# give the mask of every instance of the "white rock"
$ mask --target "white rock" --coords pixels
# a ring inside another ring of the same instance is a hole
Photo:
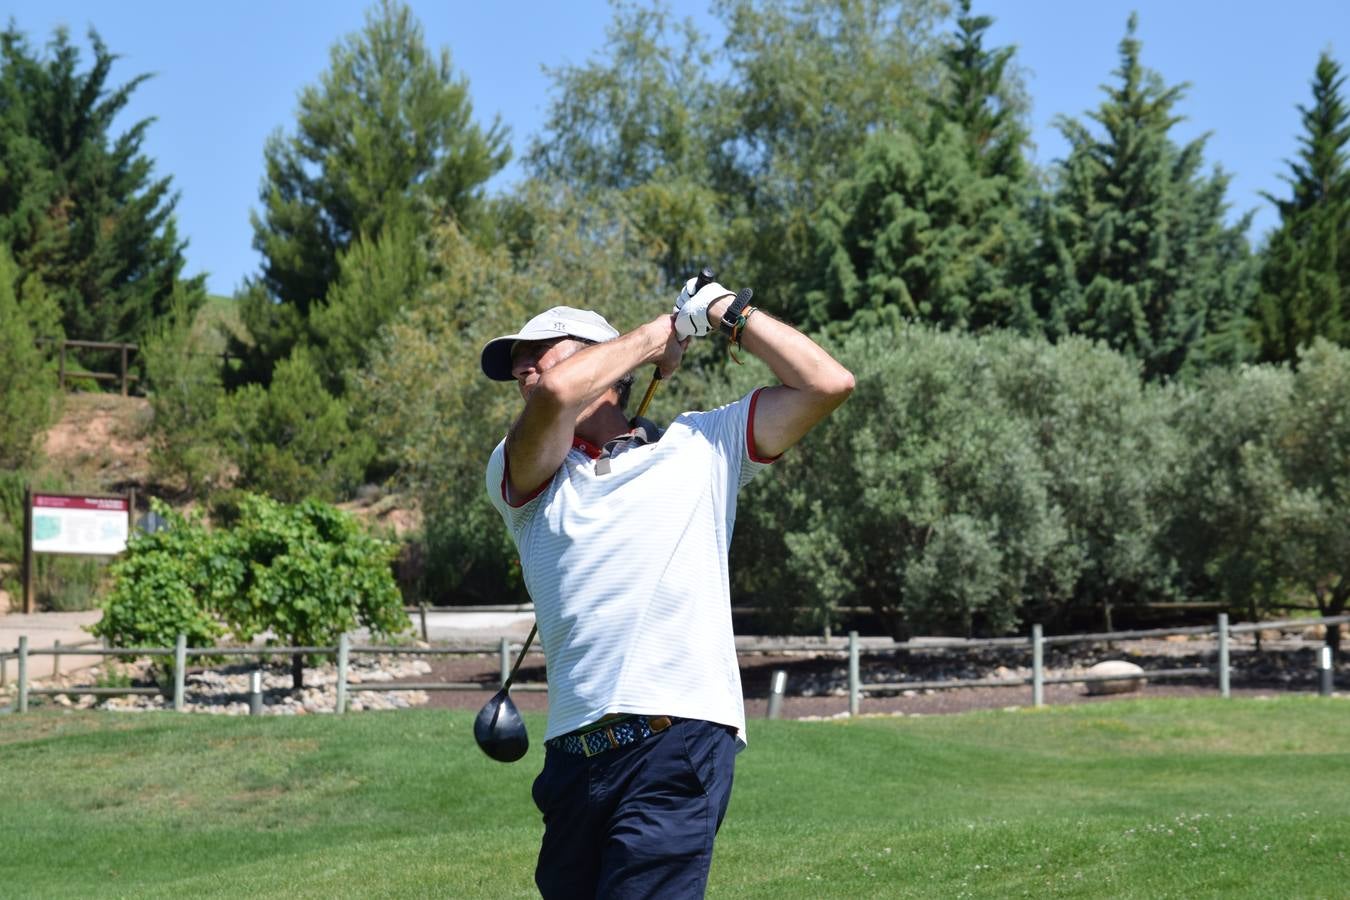
[[[1085,674],[1095,676],[1139,676],[1116,680],[1089,682],[1085,685],[1088,695],[1102,695],[1133,692],[1139,690],[1147,681],[1143,676],[1144,670],[1136,664],[1122,660],[1107,660],[1091,666]]]

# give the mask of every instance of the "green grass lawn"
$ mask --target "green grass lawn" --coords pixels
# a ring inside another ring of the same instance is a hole
[[[1350,893],[1350,706],[1344,700],[1292,697],[1278,700],[1136,700],[1031,711],[821,722],[751,722],[751,748],[739,758],[735,795],[718,843],[709,894],[715,897],[1327,897]],[[532,897],[532,866],[541,826],[528,794],[541,751],[512,766],[491,762],[473,745],[470,714],[425,711],[265,719],[43,711],[0,718],[0,889],[3,896]],[[543,719],[530,717],[531,735],[542,736]]]

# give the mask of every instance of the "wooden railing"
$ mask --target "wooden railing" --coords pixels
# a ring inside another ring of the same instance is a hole
[[[737,654],[785,653],[840,654],[848,660],[848,714],[858,715],[863,697],[891,694],[907,690],[938,690],[983,687],[1031,687],[1031,706],[1045,706],[1044,685],[1203,677],[1215,679],[1218,696],[1230,697],[1230,636],[1268,630],[1300,630],[1316,625],[1350,625],[1350,615],[1269,621],[1230,625],[1226,614],[1218,615],[1215,625],[1114,632],[1046,636],[1039,625],[1033,625],[1029,636],[988,639],[923,639],[897,642],[887,638],[860,639],[855,631],[846,638],[822,639],[767,639],[738,646]],[[185,710],[185,672],[188,658],[217,656],[262,657],[300,654],[334,656],[337,663],[336,713],[346,712],[347,694],[356,691],[491,691],[508,678],[511,657],[521,646],[504,637],[496,644],[466,647],[354,646],[344,633],[336,646],[292,647],[187,647],[185,635],[179,635],[174,647],[109,648],[60,646],[31,650],[25,635],[12,652],[0,652],[0,686],[6,681],[5,665],[10,659],[18,661],[18,685],[12,708],[0,708],[0,712],[27,712],[29,695],[91,695],[104,696],[163,693],[159,687],[30,687],[28,660],[35,655],[126,657],[173,657],[172,709]],[[1214,636],[1217,640],[1217,657],[1213,665],[1173,669],[1146,669],[1136,675],[1047,675],[1043,652],[1046,645],[1106,642],[1171,635]],[[860,674],[860,656],[894,654],[898,651],[943,649],[970,650],[990,647],[1023,647],[1032,653],[1032,674],[1012,677],[863,683]],[[351,654],[424,655],[468,655],[496,653],[498,657],[501,678],[496,682],[375,682],[353,685],[347,678]],[[1322,694],[1332,693],[1334,672],[1328,647],[1318,661]],[[547,691],[546,681],[512,685],[516,691]],[[776,693],[780,704],[785,680],[775,677],[770,698],[770,718]]]
[[[129,371],[129,354],[139,351],[138,345],[133,343],[104,342],[45,338],[39,338],[36,343],[43,344],[57,343],[59,350],[58,381],[61,390],[64,390],[68,379],[88,379],[98,381],[119,381],[123,397],[128,395],[130,382],[138,380],[138,375]],[[72,347],[88,349],[120,351],[120,364],[118,372],[112,373],[85,371],[67,371],[67,350]]]

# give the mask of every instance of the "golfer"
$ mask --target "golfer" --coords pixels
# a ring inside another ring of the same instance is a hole
[[[735,755],[745,747],[744,709],[730,610],[728,557],[739,489],[848,398],[854,377],[807,336],[736,297],[719,284],[688,281],[673,311],[621,335],[595,312],[557,306],[533,318],[519,332],[492,340],[481,351],[482,370],[491,379],[517,382],[525,407],[489,459],[486,488],[516,544],[547,658],[549,703],[545,761],[531,791],[546,825],[534,878],[544,898],[701,897],[705,889],[715,836],[729,804]],[[634,370],[655,364],[665,378],[675,373],[690,339],[718,330],[767,365],[779,382],[712,411],[683,413],[661,435],[648,423],[630,424],[624,410]]]

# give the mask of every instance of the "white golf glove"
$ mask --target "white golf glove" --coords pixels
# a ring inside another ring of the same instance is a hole
[[[734,297],[734,293],[716,282],[711,282],[696,291],[698,278],[694,277],[689,279],[680,293],[674,307],[676,335],[681,341],[688,338],[706,336],[712,328],[708,318],[708,309],[712,304],[725,297]]]

